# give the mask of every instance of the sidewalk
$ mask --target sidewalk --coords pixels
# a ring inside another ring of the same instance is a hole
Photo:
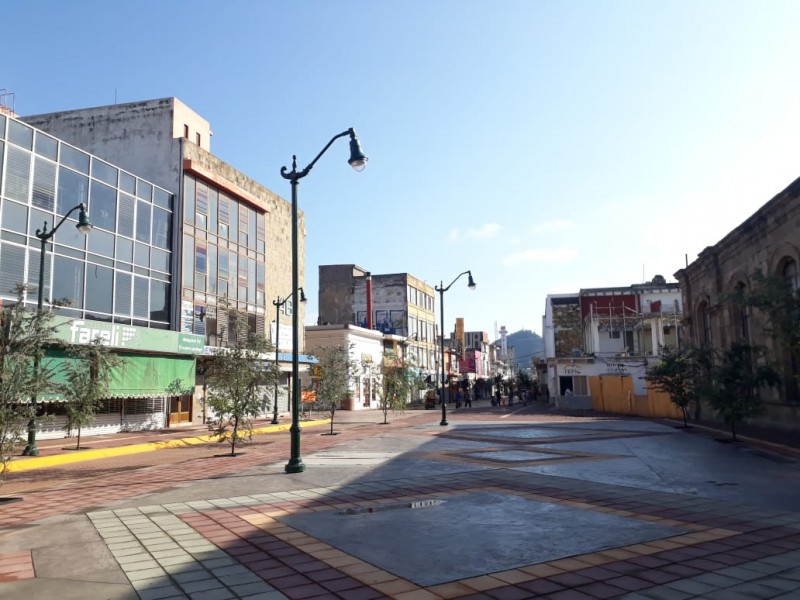
[[[0,508],[0,598],[58,598],[62,600],[381,600],[516,600],[689,599],[726,600],[753,598],[790,600],[800,597],[800,476],[797,466],[750,453],[653,421],[606,416],[578,417],[553,414],[543,405],[492,407],[476,402],[472,409],[447,407],[448,426],[440,426],[441,408],[391,414],[385,426],[381,410],[336,412],[335,435],[330,435],[324,420],[302,422],[304,473],[285,474],[290,435],[267,422],[257,424],[268,430],[236,458],[221,456],[200,444],[173,447],[177,441],[207,437],[207,431],[198,427],[146,434],[147,442],[165,449],[145,456],[144,468],[130,466],[131,455],[86,462],[103,466],[96,476],[25,494],[22,501]],[[142,445],[142,437],[120,434],[102,439],[86,438],[87,445],[126,448]],[[79,465],[68,464],[40,470],[41,475],[72,473]],[[60,451],[55,444],[47,444],[52,457],[89,453]]]

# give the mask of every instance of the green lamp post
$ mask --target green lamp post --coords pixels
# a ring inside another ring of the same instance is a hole
[[[334,136],[305,168],[298,171],[295,154],[293,159],[291,172],[284,165],[280,172],[282,177],[290,181],[291,187],[292,222],[292,289],[293,293],[299,289],[298,256],[298,212],[297,187],[300,180],[308,174],[319,159],[337,139],[350,135],[350,156],[348,163],[357,171],[362,171],[365,167],[368,160],[362,151],[354,130],[351,128]],[[291,408],[292,424],[290,428],[291,448],[291,457],[285,468],[285,473],[298,473],[304,471],[305,467],[300,456],[300,437],[299,414],[300,395],[299,374],[299,311],[293,311],[292,320],[292,371]]]
[[[41,314],[43,308],[44,292],[44,279],[47,242],[51,240],[59,228],[74,211],[79,211],[76,227],[83,235],[88,234],[93,227],[87,216],[85,204],[81,203],[68,211],[60,220],[53,229],[48,231],[46,220],[41,230],[37,229],[35,235],[41,241],[39,274],[38,283],[37,313]],[[37,397],[35,392],[31,399],[31,416],[29,420],[27,442],[22,454],[28,456],[39,456],[39,451],[36,445],[36,423]],[[34,362],[34,379],[38,378],[39,368],[38,357]]]
[[[441,398],[442,415],[440,425],[444,426],[448,425],[446,410],[447,399],[445,393],[445,385],[446,381],[445,370],[444,331],[444,305],[443,301],[444,295],[459,278],[466,274],[468,275],[468,289],[473,290],[477,287],[469,270],[459,274],[448,286],[444,287],[440,280],[440,285],[434,288],[440,295],[440,318],[441,326],[440,337],[441,359],[441,375],[442,379]]]
[[[278,415],[278,372],[279,357],[278,359],[280,339],[279,337],[280,323],[280,308],[286,304],[289,299],[294,295],[291,292],[286,298],[282,299],[279,297],[271,302],[276,308],[276,323],[275,346],[275,367],[276,375],[274,397],[273,418],[270,424],[279,424]],[[300,287],[300,302],[304,304],[307,300],[303,287]],[[295,311],[293,308],[293,315]]]

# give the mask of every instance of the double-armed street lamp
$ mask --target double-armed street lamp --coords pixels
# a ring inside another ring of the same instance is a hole
[[[362,171],[365,167],[368,159],[363,153],[353,128],[333,136],[330,140],[312,161],[302,171],[297,169],[296,155],[293,156],[292,168],[290,172],[284,165],[280,172],[282,177],[290,181],[291,187],[292,219],[292,289],[293,293],[299,289],[298,257],[298,216],[297,187],[300,180],[308,174],[319,159],[337,139],[346,136],[350,136],[350,157],[347,162],[357,171]],[[300,393],[299,378],[299,311],[294,310],[292,317],[292,379],[291,402],[292,424],[290,428],[291,446],[291,457],[285,468],[286,473],[298,473],[304,471],[305,467],[300,456],[300,437],[299,414]]]
[[[283,299],[279,297],[271,302],[276,308],[275,360],[275,368],[276,374],[274,398],[274,403],[273,418],[270,424],[278,424],[278,373],[279,357],[278,357],[280,342],[279,332],[280,328],[280,308],[286,304],[293,296],[293,292]],[[300,297],[300,302],[304,304],[307,300],[303,287],[299,287]],[[292,307],[294,315],[296,309]]]
[[[52,229],[48,231],[47,226],[47,221],[45,221],[41,230],[37,229],[35,235],[41,242],[38,284],[37,315],[41,316],[43,307],[44,293],[45,264],[47,245],[59,228],[74,211],[79,211],[76,227],[82,234],[87,235],[93,227],[87,216],[85,204],[80,203],[68,211]],[[21,454],[27,456],[39,456],[39,451],[36,445],[36,426],[37,396],[35,391],[31,398],[31,414],[28,425],[27,443]],[[34,360],[34,379],[38,379],[39,371],[39,359],[37,354]]]
[[[441,360],[441,375],[442,379],[441,384],[441,397],[442,415],[440,425],[444,426],[448,425],[446,413],[446,407],[447,399],[445,393],[445,387],[446,383],[445,370],[444,332],[444,305],[443,300],[444,296],[444,292],[448,291],[457,280],[464,275],[468,275],[468,289],[473,290],[477,287],[469,270],[459,274],[448,286],[444,287],[443,282],[440,280],[440,286],[434,288],[440,295],[440,317],[441,325],[440,338]]]

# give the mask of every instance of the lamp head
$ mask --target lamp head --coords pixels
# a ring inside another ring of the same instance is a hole
[[[305,303],[307,302],[307,300],[303,287],[301,287],[299,288],[300,294],[300,302]]]
[[[468,273],[468,288],[473,291],[476,287],[476,285],[470,271]]]
[[[93,227],[89,220],[86,211],[85,206],[82,202],[79,206],[78,222],[76,226],[81,233],[85,235],[89,233]]]
[[[358,172],[363,171],[369,158],[364,154],[360,146],[360,142],[351,128],[350,133],[350,157],[348,162],[352,168]]]

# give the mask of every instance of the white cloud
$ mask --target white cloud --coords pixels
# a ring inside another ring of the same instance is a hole
[[[501,229],[499,224],[493,223],[486,223],[477,228],[471,228],[467,230],[466,234],[469,239],[486,239],[495,236]]]
[[[448,241],[457,241],[464,238],[472,240],[481,239],[487,239],[495,236],[501,229],[500,225],[495,223],[487,223],[475,228],[470,228],[462,232],[460,229],[456,228],[451,230],[448,235]]]
[[[555,232],[574,229],[576,225],[574,222],[564,219],[557,219],[555,220],[547,221],[536,224],[533,228],[535,232]]]
[[[525,263],[538,262],[565,262],[573,260],[577,258],[579,253],[575,248],[559,247],[557,248],[532,248],[509,254],[502,259],[503,264],[510,267],[517,266]]]

